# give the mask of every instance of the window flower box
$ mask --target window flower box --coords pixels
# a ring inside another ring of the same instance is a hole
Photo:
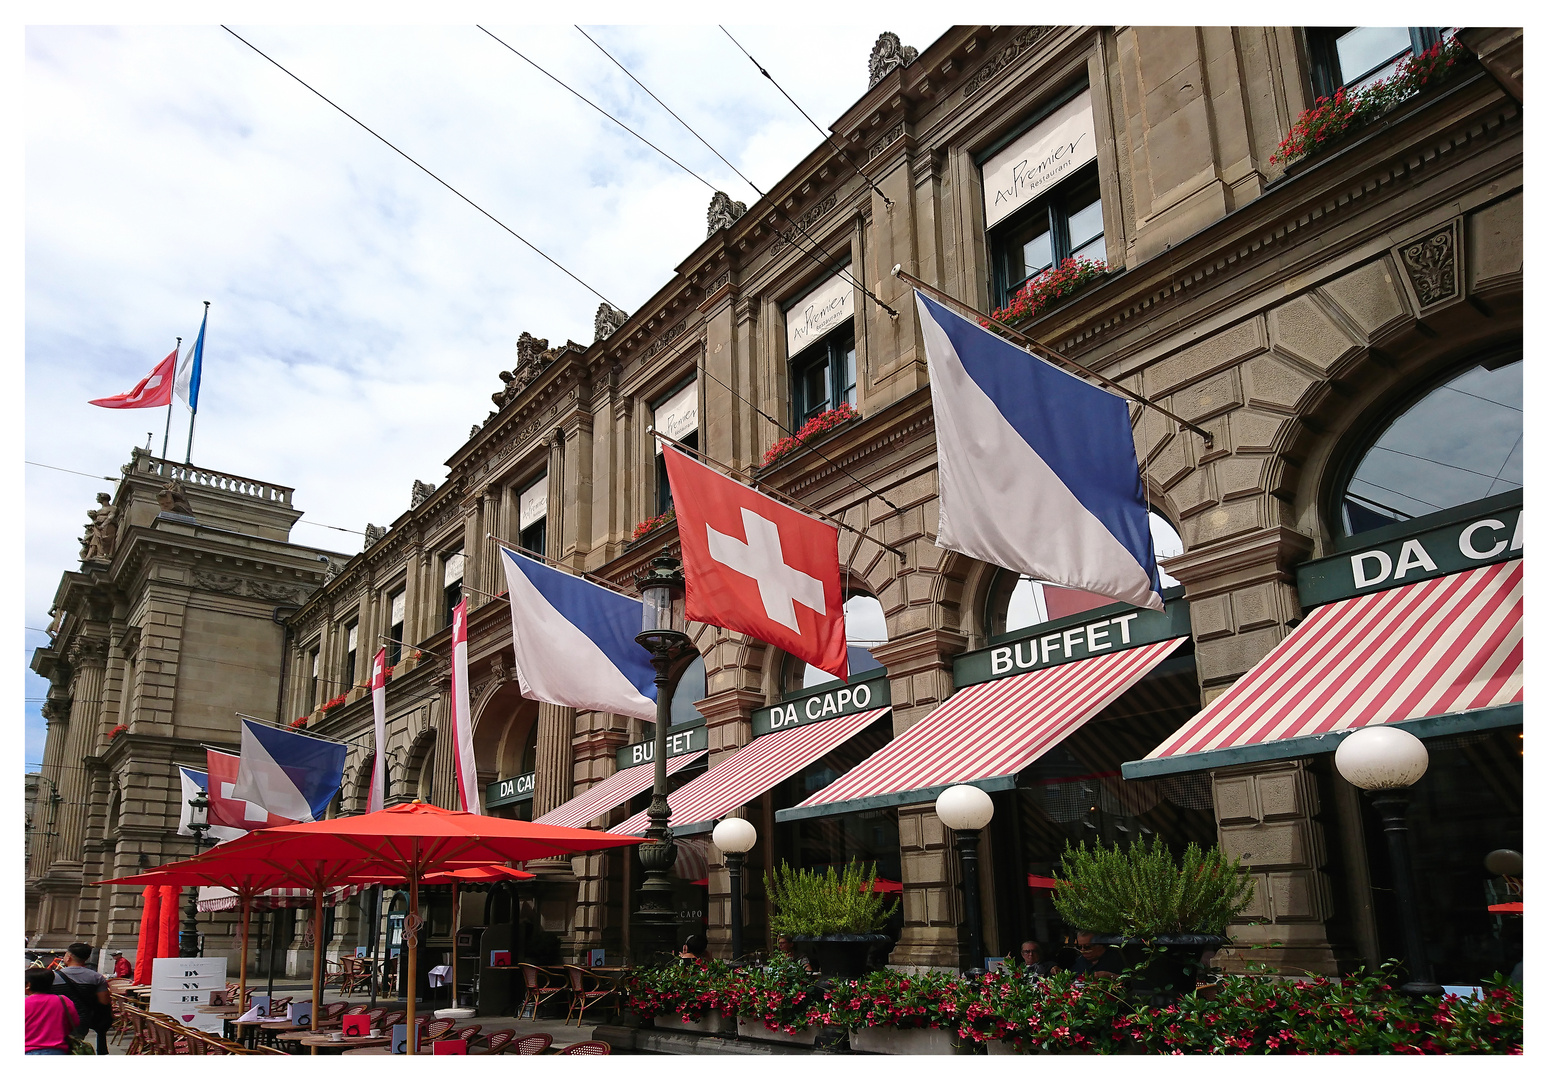
[[[990,319],[1011,326],[1034,319],[1056,302],[1077,292],[1106,275],[1107,267],[1105,261],[1073,256],[1028,281],[1017,290],[1006,305],[990,312]]]
[[[670,1013],[655,1015],[654,1022],[655,1028],[690,1032],[707,1035],[720,1035],[735,1032],[738,1028],[738,1020],[734,1014],[720,1011],[709,1011],[697,1020],[684,1020],[680,1016]]]
[[[826,411],[810,419],[794,434],[778,440],[765,453],[759,468],[767,469],[794,453],[808,443],[851,421],[861,419],[861,415],[845,401],[837,407]]]
[[[950,1028],[935,1027],[917,1028],[902,1028],[886,1026],[854,1028],[850,1029],[850,1048],[857,1052],[896,1055],[961,1055],[969,1052],[959,1044]]]
[[[736,1027],[738,1038],[805,1046],[813,1046],[820,1028],[815,1026],[792,1032],[772,1028],[760,1019],[738,1015]]]

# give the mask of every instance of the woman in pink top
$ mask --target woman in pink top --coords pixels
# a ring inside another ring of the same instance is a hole
[[[45,968],[26,968],[25,1026],[25,1054],[30,1055],[66,1055],[70,1053],[69,1034],[77,1025],[78,1018],[73,1002],[53,990],[54,973]]]

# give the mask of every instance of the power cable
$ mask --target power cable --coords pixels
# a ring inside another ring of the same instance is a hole
[[[222,23],[220,27],[349,119],[497,225],[585,289],[609,305],[615,307],[605,296],[567,269],[546,253],[505,224],[488,211],[358,119],[311,85],[230,28]]]
[[[778,83],[773,77],[729,32],[723,25],[717,24],[722,31],[732,42],[775,87],[819,133],[856,171],[875,193],[881,197],[888,208],[892,208],[893,203],[870,178],[863,173],[842,145],[834,141],[830,133],[825,131],[806,112]]]
[[[785,218],[792,226],[790,241],[799,251],[826,267],[824,263],[794,241],[793,232],[797,230],[831,262],[834,257],[806,228],[804,224],[783,211],[772,199],[654,93],[626,67],[577,24],[576,29],[626,75],[737,175],[761,198],[768,202],[775,213]],[[856,280],[846,267],[834,271],[895,319],[899,314]]]
[[[75,470],[49,465],[28,460],[24,460],[24,464],[30,465],[90,478],[107,480],[111,482],[117,482],[120,478],[116,478],[109,476],[100,476],[96,474],[90,474]]]

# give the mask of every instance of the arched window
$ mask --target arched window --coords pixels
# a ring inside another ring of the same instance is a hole
[[[870,651],[871,647],[888,641],[885,614],[879,601],[870,595],[854,594],[844,604],[848,666],[851,680],[858,674],[881,667]],[[788,654],[784,660],[782,675],[782,695],[787,697],[820,684],[834,681],[833,675]]]
[[[1337,519],[1345,535],[1352,535],[1474,501],[1523,486],[1523,363],[1519,357],[1508,356],[1468,366],[1408,405],[1358,454],[1338,497]]]
[[[695,703],[703,699],[707,693],[706,668],[702,656],[695,656],[678,677],[671,691],[670,708],[670,727],[675,728],[683,725],[701,722],[702,718],[695,707]],[[642,737],[647,740],[654,736],[655,724],[648,721],[643,724]]]
[[[1002,569],[997,571],[990,585],[985,612],[985,628],[990,638],[1112,603],[1110,598],[1035,581],[1026,575]],[[1149,518],[1153,545],[1157,559],[1162,560],[1182,553],[1183,545],[1177,532],[1166,518],[1152,509]],[[1179,582],[1161,569],[1160,578],[1163,587],[1176,586]]]

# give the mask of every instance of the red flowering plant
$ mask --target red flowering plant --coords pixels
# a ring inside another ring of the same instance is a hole
[[[1427,86],[1443,81],[1451,75],[1457,64],[1471,55],[1456,38],[1437,42],[1422,53],[1404,58],[1390,77],[1356,89],[1338,88],[1331,97],[1318,97],[1312,108],[1303,111],[1270,160],[1270,164],[1288,164],[1316,152],[1345,132],[1370,122],[1383,115]]]
[[[733,970],[724,962],[712,960],[695,961],[683,959],[662,966],[640,969],[627,975],[622,986],[626,1007],[644,1019],[670,1013],[685,1022],[699,1021],[707,1012],[728,1011],[734,1008],[735,996],[732,992]]]
[[[288,726],[295,728],[303,728],[307,726],[309,719],[307,716],[301,716],[292,721]]]
[[[1006,305],[992,310],[989,317],[996,321],[1009,324],[1034,318],[1058,299],[1076,292],[1087,284],[1104,276],[1107,272],[1106,261],[1073,256],[1033,278],[1019,288]],[[981,324],[987,326],[987,321],[981,320]]]
[[[822,1013],[822,1023],[854,1028],[871,1027],[922,1028],[955,1027],[963,994],[962,980],[957,976],[941,972],[907,973],[889,969],[869,973],[860,979],[835,982],[827,994],[828,1002]]]
[[[322,714],[328,710],[345,704],[347,697],[347,693],[337,696],[319,705],[315,711],[318,718],[322,719]]]
[[[639,522],[635,527],[630,537],[631,541],[637,540],[663,526],[675,521],[675,508],[669,508],[667,511]]]
[[[767,965],[739,969],[726,989],[725,996],[739,1016],[762,1022],[766,1029],[792,1034],[806,1030],[813,1024],[826,1023],[822,1016],[827,1010],[827,1000],[817,984],[817,977],[797,963],[777,957]]]
[[[126,725],[122,724],[118,724],[108,731],[107,738],[110,740],[115,739],[127,731]]]
[[[851,420],[860,419],[860,414],[847,402],[841,402],[838,407],[827,410],[809,420],[794,434],[778,440],[766,451],[760,466],[766,468],[798,450],[807,442]]]

